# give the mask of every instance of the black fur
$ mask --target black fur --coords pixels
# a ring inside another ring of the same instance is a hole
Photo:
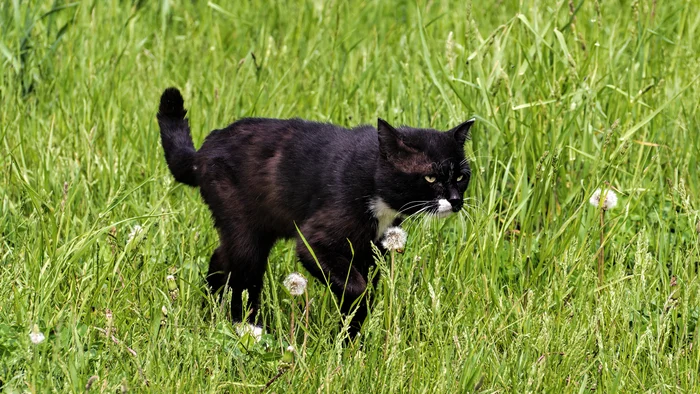
[[[193,162],[196,151],[193,144],[191,136],[188,122],[185,118],[186,112],[183,99],[179,91],[175,88],[169,88],[164,91],[161,97],[159,109],[157,117],[160,128],[161,141],[164,148],[166,161],[175,179],[178,181],[191,186],[197,186],[196,176],[193,167]]]
[[[328,280],[332,289],[342,302],[341,312],[348,313],[367,288],[368,274],[374,262],[371,243],[377,240],[378,221],[371,208],[378,196],[392,209],[407,215],[419,212],[438,213],[438,199],[449,200],[452,212],[461,209],[463,194],[469,182],[470,168],[464,157],[463,145],[473,121],[469,121],[448,132],[402,127],[397,129],[380,119],[377,128],[364,126],[348,129],[330,124],[294,119],[285,120],[253,118],[241,119],[223,129],[212,131],[198,152],[194,150],[181,96],[177,89],[169,88],[162,95],[158,118],[167,163],[176,179],[189,185],[198,185],[204,200],[210,207],[221,242],[210,259],[208,282],[214,292],[227,285],[232,289],[232,313],[234,318],[251,319],[242,315],[241,292],[248,289],[251,311],[257,309],[269,252],[276,240],[283,238],[297,238],[297,254],[309,273],[322,281]],[[367,314],[366,302],[360,302],[351,326],[355,333]],[[320,267],[299,237],[296,224],[320,263]]]

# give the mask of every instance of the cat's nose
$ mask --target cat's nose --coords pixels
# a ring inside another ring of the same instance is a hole
[[[448,200],[452,207],[452,210],[453,212],[457,212],[462,208],[463,204],[463,200],[460,198],[453,198]]]

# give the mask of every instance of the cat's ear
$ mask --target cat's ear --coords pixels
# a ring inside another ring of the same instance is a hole
[[[389,158],[399,156],[403,154],[414,153],[418,151],[407,144],[406,144],[400,132],[383,119],[378,118],[378,127],[377,125],[380,152],[384,157]]]
[[[475,122],[475,118],[473,118],[457,126],[449,131],[453,136],[460,146],[465,144],[466,140],[470,138],[470,129]]]

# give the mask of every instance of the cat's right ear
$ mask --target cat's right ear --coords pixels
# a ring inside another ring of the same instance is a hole
[[[417,151],[406,144],[402,137],[401,133],[387,122],[379,117],[377,126],[380,152],[384,158],[390,158],[397,157],[405,154],[414,153]]]

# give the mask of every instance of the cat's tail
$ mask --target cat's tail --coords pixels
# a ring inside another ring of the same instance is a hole
[[[188,121],[185,117],[184,101],[180,92],[177,88],[171,87],[165,90],[161,96],[157,118],[160,129],[161,141],[164,149],[166,161],[171,172],[176,180],[182,183],[192,186],[197,186],[197,179],[194,167],[194,158],[196,151],[192,140]]]

